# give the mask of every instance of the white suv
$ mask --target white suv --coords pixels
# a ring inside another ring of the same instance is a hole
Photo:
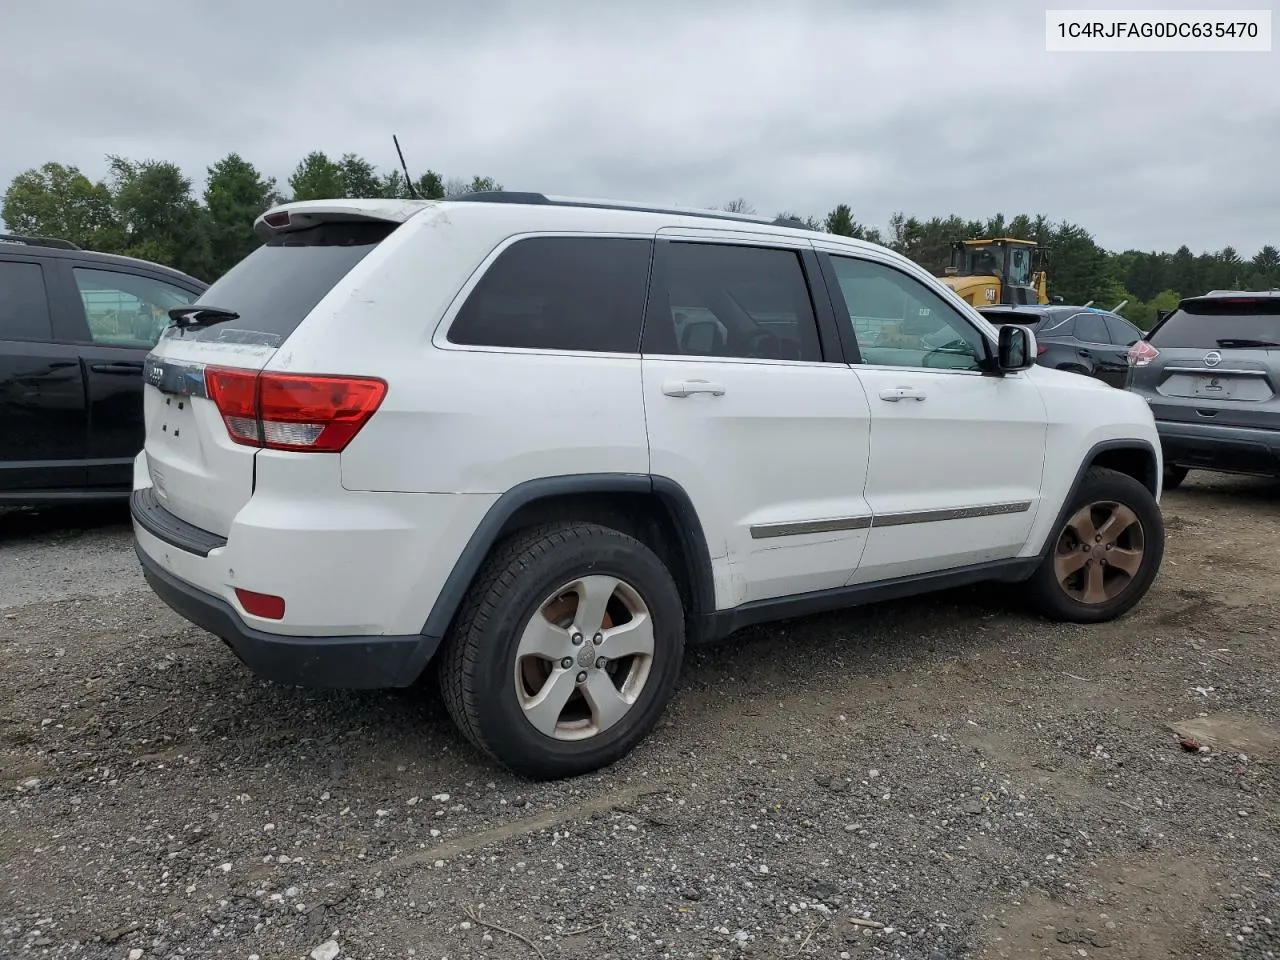
[[[1035,366],[1035,337],[1024,327],[995,328],[927,272],[888,249],[764,219],[497,192],[448,202],[314,201],[277,206],[256,221],[263,244],[175,318],[146,363],[146,449],[136,460],[132,509],[139,557],[154,591],[180,614],[222,638],[257,675],[295,685],[349,688],[411,686],[433,665],[453,719],[474,744],[517,772],[542,779],[580,774],[616,761],[648,734],[672,695],[685,644],[722,638],[745,625],[983,580],[1022,581],[1038,609],[1055,618],[1090,623],[1120,616],[1145,595],[1162,562],[1161,459],[1152,415],[1141,398],[1083,377]]]

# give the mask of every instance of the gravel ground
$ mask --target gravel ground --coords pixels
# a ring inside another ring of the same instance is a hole
[[[1001,588],[983,588],[758,629],[692,654],[665,724],[630,758],[606,772],[571,782],[536,786],[495,771],[463,744],[428,691],[358,694],[297,691],[257,682],[218,642],[171,614],[141,585],[122,514],[0,515],[0,957],[165,958],[634,958],[638,957],[1143,958],[1280,957],[1280,843],[1276,766],[1280,753],[1280,485],[1195,474],[1164,502],[1170,537],[1165,569],[1146,601],[1124,621],[1091,629],[1050,624],[1023,613]],[[1182,749],[1182,734],[1198,737],[1204,751]]]

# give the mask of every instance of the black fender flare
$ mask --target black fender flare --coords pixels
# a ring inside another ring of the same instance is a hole
[[[1160,454],[1150,442],[1139,438],[1121,438],[1097,442],[1091,446],[1082,460],[1056,518],[1037,555],[1042,561],[1052,549],[1054,532],[1060,529],[1068,518],[1071,506],[1084,480],[1085,474],[1094,465],[1098,456],[1112,450],[1123,450],[1142,451],[1150,458],[1149,471],[1160,471]],[[1137,478],[1151,490],[1155,480],[1154,472],[1146,478]]]
[[[541,500],[571,495],[636,494],[656,496],[670,511],[679,541],[678,546],[688,563],[694,603],[691,620],[698,624],[708,623],[716,610],[714,583],[710,553],[700,520],[691,499],[682,486],[669,478],[644,474],[603,473],[538,478],[520,483],[507,491],[492,505],[471,535],[440,590],[421,631],[423,636],[437,644],[444,638],[469,588],[506,524],[520,509]]]

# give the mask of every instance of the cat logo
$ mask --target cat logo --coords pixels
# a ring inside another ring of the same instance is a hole
[[[996,296],[994,287],[987,287],[984,291],[984,297],[987,302],[995,302]]]

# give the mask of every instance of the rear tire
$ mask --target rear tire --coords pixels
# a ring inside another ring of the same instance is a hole
[[[468,593],[439,659],[440,684],[451,719],[470,742],[508,769],[531,779],[545,780],[579,776],[607,766],[627,755],[652,731],[674,692],[685,645],[684,612],[678,588],[664,564],[644,543],[611,528],[582,522],[545,524],[519,533],[496,546]]]
[[[1188,475],[1189,469],[1185,467],[1170,465],[1165,465],[1163,473],[1163,489],[1169,490],[1178,488],[1184,481]]]
[[[1066,512],[1066,517],[1052,533],[1043,560],[1028,582],[1030,598],[1039,611],[1055,620],[1079,623],[1097,623],[1112,620],[1128,612],[1146,595],[1159,570],[1164,553],[1165,531],[1160,509],[1150,490],[1131,476],[1106,468],[1090,467]]]

